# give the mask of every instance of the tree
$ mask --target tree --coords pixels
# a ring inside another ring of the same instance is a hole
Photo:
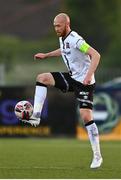
[[[65,2],[64,0],[65,6],[65,11],[71,16],[72,28],[77,30],[90,44],[102,53],[109,56],[112,60],[116,57],[118,58],[120,54],[121,44],[121,40],[119,41],[121,38],[121,1],[119,0],[74,0],[76,1],[70,0],[66,0]],[[121,64],[121,60],[119,63]],[[114,64],[112,61],[112,65]]]

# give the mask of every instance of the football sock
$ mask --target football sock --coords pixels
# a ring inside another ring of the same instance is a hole
[[[85,126],[87,130],[88,134],[92,149],[94,157],[95,156],[101,156],[100,148],[99,135],[97,125],[93,122],[95,121],[90,121],[86,124],[85,125]]]
[[[39,118],[41,114],[44,103],[47,93],[47,86],[39,82],[36,82],[35,94],[34,98],[34,102],[33,115],[34,117]]]

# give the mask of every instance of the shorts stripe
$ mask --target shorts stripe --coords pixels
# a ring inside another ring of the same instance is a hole
[[[89,100],[86,100],[77,98],[77,100],[83,102],[88,103],[93,105],[93,102]]]
[[[69,85],[63,74],[60,72],[60,74],[64,81],[66,85],[66,91],[70,90],[69,89]]]

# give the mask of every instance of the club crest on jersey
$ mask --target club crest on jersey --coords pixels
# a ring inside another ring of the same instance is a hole
[[[68,42],[66,42],[66,48],[69,48],[70,50],[70,46]]]

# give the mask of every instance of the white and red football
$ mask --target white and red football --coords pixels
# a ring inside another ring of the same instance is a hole
[[[19,101],[16,105],[14,111],[17,118],[22,119],[27,119],[27,120],[32,116],[33,112],[33,107],[31,103],[29,101],[23,100],[24,101]]]

